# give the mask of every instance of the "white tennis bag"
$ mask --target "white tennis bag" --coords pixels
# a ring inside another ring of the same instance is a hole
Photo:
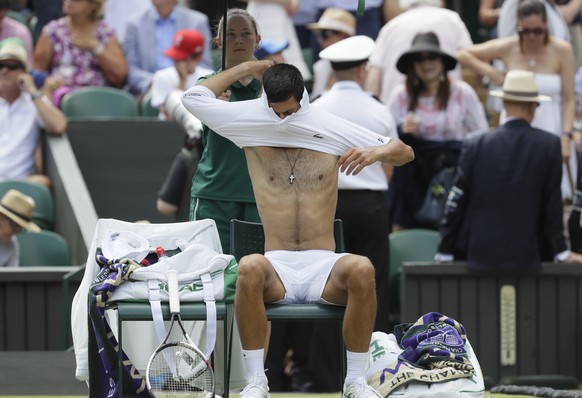
[[[135,251],[127,256],[135,255],[138,263],[143,256],[141,240],[145,239],[149,248],[161,246],[168,251],[177,250],[177,254],[146,267],[139,267],[131,273],[130,280],[119,284],[108,300],[122,300],[133,299],[150,301],[155,328],[140,322],[123,322],[123,348],[139,372],[145,374],[148,358],[166,334],[161,312],[161,301],[168,301],[166,278],[168,269],[177,269],[179,276],[180,298],[181,302],[204,301],[207,306],[207,322],[185,322],[188,331],[195,343],[208,355],[213,351],[217,336],[222,339],[223,327],[217,327],[215,301],[225,299],[227,294],[233,298],[237,264],[233,256],[223,254],[215,222],[209,219],[189,222],[165,224],[146,224],[130,223],[112,219],[99,219],[89,253],[84,278],[74,298],[72,308],[72,326],[74,346],[77,364],[76,377],[80,380],[88,380],[88,327],[87,300],[90,286],[101,269],[96,258],[97,248],[109,253],[122,252],[116,242],[107,241],[119,232],[125,238],[124,247],[135,247]],[[217,377],[217,392],[222,389],[222,352],[215,352],[215,369]],[[235,389],[244,385],[244,376],[235,372],[231,376],[231,384]],[[110,326],[117,325],[116,311],[106,311],[106,317]],[[238,355],[233,355],[233,369],[242,369],[236,362]],[[240,340],[233,335],[233,345]],[[233,346],[233,353],[240,349],[240,342],[239,347]],[[223,350],[220,344],[216,351]],[[131,236],[140,237],[132,241]]]
[[[474,374],[470,377],[455,377],[453,369],[437,369],[419,372],[417,367],[408,366],[397,358],[404,351],[398,344],[394,335],[381,332],[373,332],[369,353],[368,368],[366,374],[368,384],[376,389],[383,397],[408,398],[483,398],[485,389],[482,371],[476,356],[469,342],[466,342],[465,347],[470,361],[474,369]]]

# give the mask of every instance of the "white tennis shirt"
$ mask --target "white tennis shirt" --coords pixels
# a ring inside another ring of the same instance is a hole
[[[308,94],[305,89],[300,103],[301,108],[295,113],[282,119],[269,107],[265,93],[258,99],[236,102],[228,102],[217,99],[213,92],[206,87],[197,85],[186,91],[182,97],[182,102],[188,110],[216,133],[230,140],[240,148],[257,146],[303,148],[339,156],[352,148],[363,148],[387,144],[390,139],[332,114],[322,109],[310,107]]]

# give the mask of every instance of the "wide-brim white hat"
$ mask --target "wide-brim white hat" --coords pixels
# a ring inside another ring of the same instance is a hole
[[[502,90],[491,90],[490,95],[501,98],[508,101],[523,102],[533,102],[550,101],[551,97],[539,94],[538,87],[535,79],[535,75],[532,71],[518,70],[511,70],[506,75],[503,85]]]

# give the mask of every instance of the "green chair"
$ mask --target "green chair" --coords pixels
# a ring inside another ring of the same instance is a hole
[[[115,119],[130,118],[139,116],[138,103],[136,99],[129,93],[123,90],[111,87],[86,87],[77,89],[65,95],[62,100],[61,108],[66,116],[70,118],[96,118]]]
[[[60,235],[52,231],[44,230],[38,233],[28,232],[22,232],[16,235],[20,248],[20,266],[71,266],[69,246],[65,239]]]
[[[438,232],[434,230],[424,229],[409,229],[394,232],[389,235],[389,280],[390,302],[395,304],[392,308],[399,310],[400,306],[400,273],[402,263],[416,261],[433,261],[435,255],[437,250]]]
[[[15,189],[33,198],[35,202],[35,208],[32,217],[32,221],[42,229],[52,229],[54,220],[54,203],[52,193],[46,186],[38,184],[25,180],[6,180],[0,182],[0,198],[10,189]]]
[[[342,322],[344,317],[345,307],[340,306],[317,304],[265,304],[268,321],[275,321],[280,320],[289,321],[304,321],[327,320]],[[264,231],[261,223],[249,222],[233,219],[230,224],[230,249],[231,253],[238,261],[245,255],[256,253],[264,253]],[[345,251],[345,247],[343,235],[343,222],[338,219],[334,221],[334,233],[336,244],[336,252],[340,253]],[[345,376],[345,351],[342,337],[340,346],[342,362],[341,366],[342,372]]]
[[[148,91],[142,98],[139,104],[140,106],[140,115],[143,117],[152,117],[157,118],[159,114],[161,108],[152,106],[151,101],[152,96],[151,91]]]

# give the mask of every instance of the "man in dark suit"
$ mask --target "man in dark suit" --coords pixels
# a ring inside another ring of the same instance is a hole
[[[582,255],[569,251],[564,237],[563,212],[560,188],[562,164],[560,138],[530,125],[539,102],[550,98],[538,94],[538,90],[533,72],[514,70],[507,73],[502,91],[492,91],[491,95],[502,97],[507,116],[505,123],[498,128],[464,141],[454,185],[449,194],[440,231],[440,237],[436,261],[468,260],[468,269],[481,270],[499,269],[518,271],[533,271],[539,269],[542,261],[556,261],[581,262]]]

